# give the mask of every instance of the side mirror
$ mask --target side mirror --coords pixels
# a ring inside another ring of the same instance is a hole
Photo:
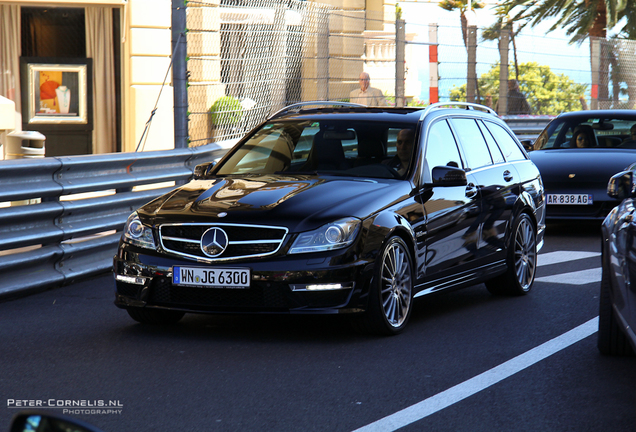
[[[526,151],[531,151],[534,149],[533,142],[533,141],[529,139],[525,139],[520,141]]]
[[[607,192],[610,197],[622,200],[626,198],[634,197],[635,194],[633,178],[633,171],[625,171],[612,176],[610,179],[607,186]]]
[[[10,428],[10,432],[24,432],[28,431],[47,432],[72,431],[75,432],[102,432],[101,430],[89,424],[79,420],[64,416],[54,414],[27,411],[16,414],[12,420]]]
[[[463,186],[467,185],[467,181],[466,174],[464,170],[460,168],[449,166],[437,166],[432,169],[432,181],[434,186]]]
[[[194,179],[197,180],[205,179],[211,170],[216,164],[216,162],[207,162],[209,163],[200,164],[195,166],[193,176]]]

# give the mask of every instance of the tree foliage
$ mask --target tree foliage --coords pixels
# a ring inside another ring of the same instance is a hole
[[[457,10],[460,12],[460,19],[463,41],[466,48],[467,46],[467,38],[468,24],[466,14],[467,13],[471,7],[473,10],[485,8],[485,3],[474,0],[446,0],[441,0],[438,5],[443,9],[451,12]],[[469,7],[469,1],[470,1],[470,8]]]
[[[519,64],[519,78],[520,90],[525,94],[534,114],[549,115],[556,115],[563,112],[581,110],[582,106],[581,100],[584,96],[587,89],[587,85],[576,83],[566,75],[553,73],[549,66],[539,64],[535,62],[529,62]],[[478,81],[481,95],[484,95],[483,103],[495,109],[499,98],[499,76],[500,64],[494,64],[489,71],[483,74]],[[452,87],[450,97],[452,101],[466,101],[466,84],[459,87]]]
[[[517,12],[512,19],[518,21],[534,26],[548,19],[557,18],[550,31],[560,28],[565,29],[567,34],[572,37],[571,42],[581,41],[590,36],[605,38],[607,29],[612,29],[619,25],[623,27],[615,30],[628,34],[634,30],[635,25],[632,19],[636,5],[636,0],[505,0],[500,4],[512,12],[513,8]]]

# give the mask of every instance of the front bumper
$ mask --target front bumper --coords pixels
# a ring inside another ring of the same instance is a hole
[[[174,285],[172,281],[172,267],[176,266],[215,267],[211,264],[199,263],[165,255],[157,254],[123,243],[113,261],[116,290],[114,303],[120,308],[147,307],[201,313],[352,313],[363,312],[366,307],[366,297],[372,274],[372,264],[362,261],[356,261],[345,264],[337,264],[344,253],[323,254],[319,257],[315,256],[282,257],[248,262],[222,263],[218,267],[249,267],[251,271],[250,287],[243,289],[204,288]]]

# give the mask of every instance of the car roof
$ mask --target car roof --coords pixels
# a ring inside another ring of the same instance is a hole
[[[425,108],[419,107],[372,107],[344,102],[322,101],[314,101],[291,105],[282,109],[270,117],[268,121],[279,119],[292,120],[305,119],[320,119],[370,121],[383,121],[401,123],[417,123],[425,118],[430,118],[453,114],[466,114],[476,117],[499,118],[493,110],[483,105],[459,102],[448,102],[432,104]]]
[[[567,119],[572,119],[603,118],[619,119],[636,120],[636,110],[626,110],[617,109],[613,110],[593,110],[579,111],[563,113],[555,118],[560,120]]]

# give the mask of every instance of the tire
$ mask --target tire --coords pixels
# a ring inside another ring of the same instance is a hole
[[[485,284],[490,293],[497,295],[526,295],[531,289],[534,281],[536,270],[537,257],[536,244],[536,227],[529,215],[525,213],[521,213],[515,220],[513,224],[512,233],[506,261],[507,269],[505,273],[486,282]]]
[[[383,335],[395,335],[401,332],[406,326],[412,311],[413,297],[413,261],[408,248],[405,243],[400,237],[394,236],[387,241],[376,261],[374,268],[374,273],[370,288],[368,309],[362,316],[355,319],[354,326],[357,330]]]
[[[168,325],[177,323],[185,314],[184,312],[158,309],[134,308],[128,308],[127,311],[131,318],[140,323],[156,325]]]
[[[618,324],[615,317],[610,294],[610,280],[604,265],[603,267],[601,286],[600,290],[599,325],[597,344],[599,351],[605,355],[610,355],[633,356],[634,352],[627,338]]]

